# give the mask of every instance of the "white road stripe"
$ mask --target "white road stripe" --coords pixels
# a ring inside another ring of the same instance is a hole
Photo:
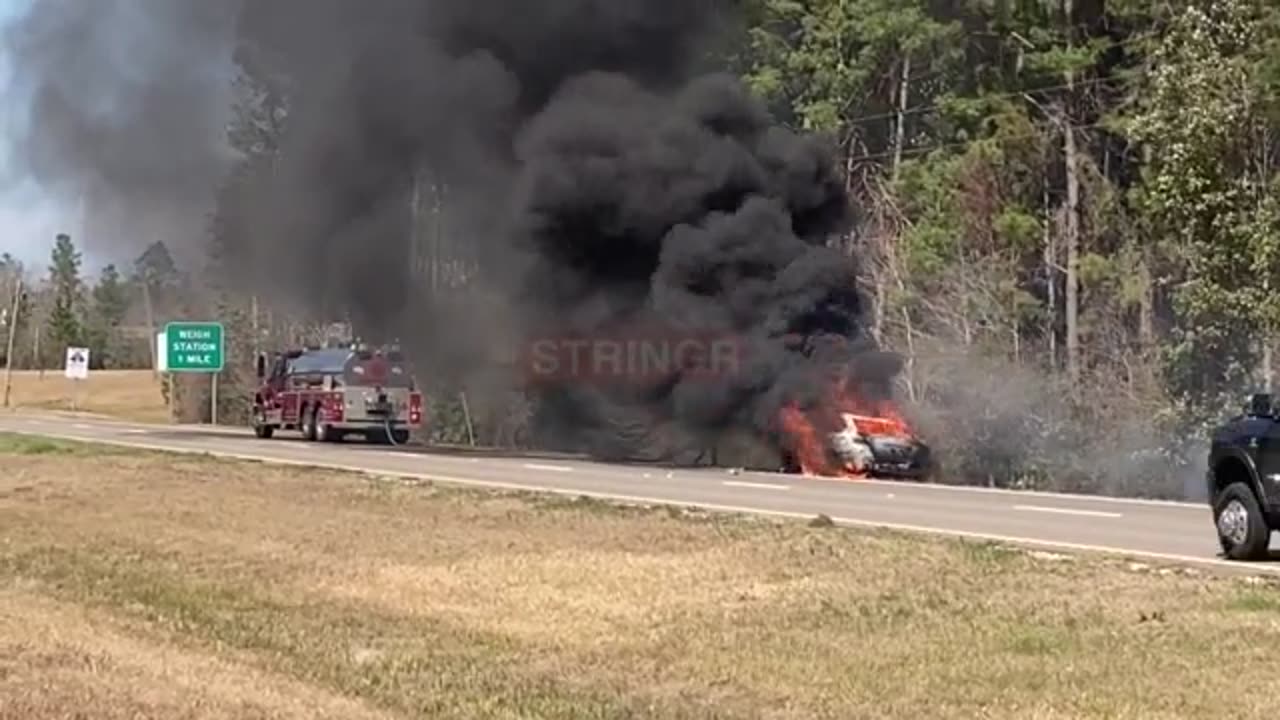
[[[94,429],[92,425],[78,423],[73,425],[73,428],[81,430],[90,430]]]
[[[792,489],[787,485],[762,483],[739,481],[723,481],[722,484],[726,486],[759,489],[780,490],[784,491]]]
[[[911,484],[911,488],[927,492],[947,493],[951,492],[1002,495],[1009,497],[1039,498],[1105,504],[1123,504],[1178,508],[1202,513],[1207,506],[1202,501],[1166,500],[1081,494],[934,483]],[[903,487],[902,481],[866,478],[855,480],[799,475],[787,475],[799,482],[812,481],[819,482],[872,485],[888,488]],[[193,424],[157,424],[158,429],[209,431],[213,426]],[[754,477],[777,477],[779,473],[752,470],[747,472]],[[28,417],[22,421],[34,425],[59,424]],[[225,432],[229,435],[239,434],[236,430],[226,427]],[[98,419],[94,421],[106,424],[116,422],[108,419]]]
[[[467,486],[530,492],[540,492],[568,496],[585,496],[608,500],[692,508],[725,513],[809,520],[814,514],[655,497],[647,497],[588,490],[548,487],[435,474],[373,469],[345,463],[298,460],[247,453],[195,448],[102,438],[88,442],[183,454],[208,455],[297,467],[317,467],[351,472],[380,478],[395,477],[422,482],[436,482]],[[1001,535],[996,533],[980,532],[833,516],[832,521],[839,525],[981,540],[1026,546],[1156,560],[1181,564],[1206,566],[1238,571],[1246,570],[1257,576],[1280,576],[1280,566],[1263,563],[1249,566],[1215,557],[1204,557],[1071,542]],[[85,438],[60,434],[18,430],[10,432],[84,442]]]
[[[1095,517],[1116,518],[1124,517],[1121,513],[1062,508],[1028,505],[1015,505],[1014,509],[1018,510],[1036,512]]]
[[[567,466],[551,465],[531,463],[525,463],[522,467],[526,469],[543,471],[558,472],[573,472],[573,468]]]
[[[1208,506],[1198,501],[1152,499],[1029,490],[925,482],[910,485],[911,488],[927,492],[943,492],[972,493],[1089,502],[1103,504],[1122,504],[1177,508],[1201,512]],[[801,482],[835,483],[857,485],[877,485],[885,487],[903,487],[903,482],[898,480],[867,478],[855,479],[794,474],[790,476]],[[749,471],[756,476],[775,476],[781,473],[757,471]]]

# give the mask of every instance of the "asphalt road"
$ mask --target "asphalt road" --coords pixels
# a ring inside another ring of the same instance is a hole
[[[115,443],[149,449],[203,453],[265,461],[335,468],[434,482],[551,492],[635,502],[692,506],[713,510],[809,519],[823,513],[838,523],[981,538],[1062,551],[1100,551],[1177,564],[1188,563],[1280,575],[1280,562],[1230,563],[1220,559],[1209,510],[1206,505],[889,482],[823,479],[764,473],[732,473],[723,469],[669,470],[651,467],[610,465],[574,459],[473,455],[365,445],[359,440],[341,444],[304,443],[292,432],[279,433],[273,440],[259,440],[245,428],[169,427],[80,418],[0,413],[0,431]]]

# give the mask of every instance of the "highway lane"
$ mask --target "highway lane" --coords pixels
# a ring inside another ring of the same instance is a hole
[[[752,472],[732,473],[723,469],[675,469],[597,463],[569,457],[522,457],[435,453],[418,449],[378,447],[356,442],[340,444],[306,443],[285,432],[270,440],[255,439],[246,429],[155,426],[95,419],[0,413],[0,431],[115,443],[149,449],[205,453],[249,459],[336,468],[415,480],[582,495],[633,502],[684,505],[716,510],[801,518],[825,514],[838,523],[984,538],[1053,549],[1116,552],[1134,557],[1280,574],[1280,563],[1229,564],[1219,559],[1209,509],[1201,504],[1009,491],[891,482],[838,480]]]

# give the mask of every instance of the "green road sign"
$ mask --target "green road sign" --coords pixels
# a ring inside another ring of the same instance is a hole
[[[207,372],[214,373],[222,371],[224,364],[224,338],[222,323],[188,322],[173,322],[166,324],[163,362],[166,370],[173,372]]]

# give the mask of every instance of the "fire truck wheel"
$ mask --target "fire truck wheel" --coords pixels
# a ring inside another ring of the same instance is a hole
[[[258,438],[265,439],[270,439],[274,431],[274,427],[266,423],[264,411],[259,407],[255,407],[253,414],[252,423],[255,434]]]
[[[302,422],[300,428],[303,439],[307,441],[315,441],[317,437],[316,410],[313,408],[308,409],[304,408],[302,415]]]
[[[307,424],[306,437],[308,441],[323,442],[331,442],[335,441],[337,435],[335,430],[325,422],[324,410],[318,406],[311,409],[307,414]]]
[[[324,422],[325,418],[321,410],[317,409],[314,413],[312,422],[314,429],[314,436],[317,441],[322,442],[335,442],[338,438],[338,433],[334,428]]]

